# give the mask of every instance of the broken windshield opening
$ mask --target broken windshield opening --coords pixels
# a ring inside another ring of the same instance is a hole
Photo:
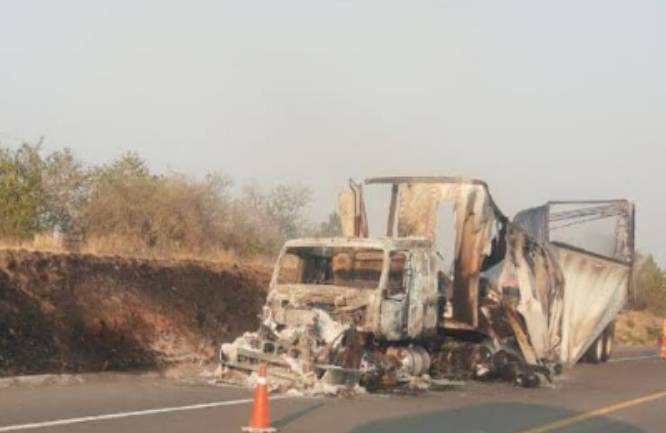
[[[373,289],[378,287],[382,272],[384,257],[384,252],[379,249],[340,247],[293,247],[286,250],[280,265],[277,284],[299,284],[330,285],[350,287],[362,289]]]

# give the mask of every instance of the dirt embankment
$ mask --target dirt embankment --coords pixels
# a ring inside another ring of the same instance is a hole
[[[213,359],[221,342],[231,340],[246,330],[256,330],[270,274],[266,268],[243,268],[198,262],[171,262],[85,255],[59,254],[19,251],[0,251],[0,376],[52,372],[88,372],[92,371],[158,368],[180,360]]]

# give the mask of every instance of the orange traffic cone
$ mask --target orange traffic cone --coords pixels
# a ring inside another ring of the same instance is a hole
[[[270,414],[268,397],[267,378],[267,364],[262,364],[258,370],[258,374],[257,385],[255,389],[254,398],[251,415],[249,421],[249,425],[242,428],[242,431],[253,433],[271,433],[276,432],[276,429],[270,426]]]
[[[663,323],[662,330],[661,345],[660,356],[662,359],[666,359],[666,320],[664,320]]]

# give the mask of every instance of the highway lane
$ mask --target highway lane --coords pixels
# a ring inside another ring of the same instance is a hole
[[[420,395],[363,395],[352,398],[290,398],[271,401],[273,423],[284,432],[332,432],[376,433],[403,432],[538,433],[559,432],[590,433],[594,432],[663,433],[666,429],[666,362],[654,357],[654,353],[634,352],[620,353],[615,362],[601,365],[580,365],[570,370],[553,386],[536,389],[523,389],[504,384],[468,383],[459,388],[430,391]],[[161,379],[126,376],[115,376],[79,384],[9,388],[0,390],[0,431],[65,432],[238,432],[247,421],[251,393],[244,389],[196,384],[185,384]],[[78,418],[81,422],[67,422]]]

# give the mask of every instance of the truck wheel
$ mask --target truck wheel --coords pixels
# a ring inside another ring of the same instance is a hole
[[[587,361],[595,364],[601,362],[603,358],[604,348],[604,340],[603,333],[600,337],[595,340],[588,350]]]
[[[602,335],[603,339],[603,351],[601,360],[604,362],[608,361],[610,359],[612,352],[614,340],[614,323],[610,323]]]

